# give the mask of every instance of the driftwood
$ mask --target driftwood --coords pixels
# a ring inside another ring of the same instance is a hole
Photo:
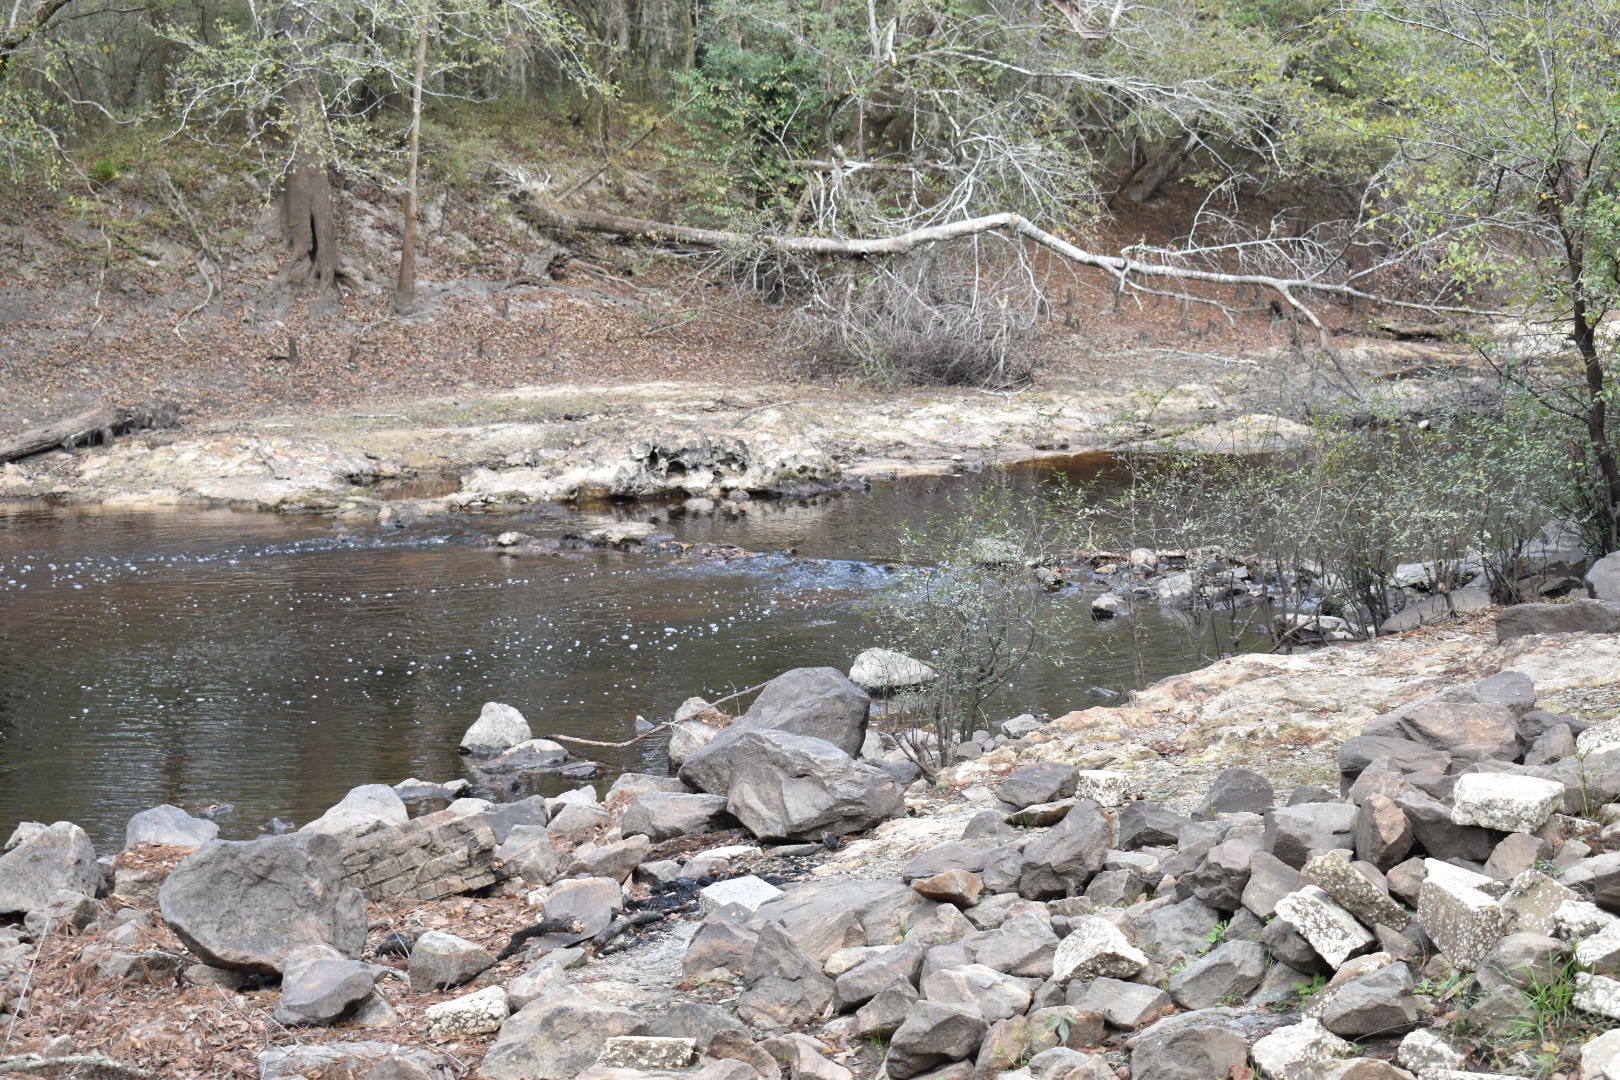
[[[12,1057],[0,1058],[0,1074],[28,1074],[90,1076],[99,1077],[105,1080],[155,1080],[157,1074],[128,1063],[94,1053],[47,1058],[37,1054],[26,1054]]]
[[[670,726],[670,722],[664,722],[628,740],[619,742],[591,740],[586,738],[553,734],[545,736],[549,741],[564,742],[587,746],[607,748],[624,748],[633,745]]]
[[[144,406],[132,407],[104,405],[76,415],[28,429],[0,445],[0,465],[56,449],[70,449],[76,446],[110,442],[119,435],[148,428],[173,427],[178,421],[178,408],[170,402],[155,402]]]

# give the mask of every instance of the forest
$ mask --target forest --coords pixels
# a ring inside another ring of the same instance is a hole
[[[277,211],[267,243],[283,253],[271,285],[318,316],[355,291],[383,296],[400,316],[418,308],[418,223],[428,196],[496,190],[532,231],[554,236],[604,235],[702,257],[704,271],[780,307],[821,375],[879,382],[1019,386],[1035,364],[1026,342],[1054,313],[1053,266],[1089,273],[1120,301],[1155,300],[1229,321],[1257,314],[1284,320],[1354,399],[1362,392],[1337,358],[1347,310],[1414,334],[1465,343],[1494,374],[1504,407],[1556,443],[1568,502],[1596,550],[1620,547],[1620,465],[1611,418],[1614,352],[1606,321],[1620,291],[1620,200],[1615,193],[1620,5],[1610,0],[627,0],[363,0],[156,0],[131,6],[92,0],[14,0],[0,38],[0,172],[8,197],[83,215],[139,189],[193,259],[204,310],[228,289],[224,223],[204,221],[220,191]],[[381,206],[392,265],[379,272],[349,258],[355,193]],[[1138,229],[1132,213],[1162,203],[1154,230]]]

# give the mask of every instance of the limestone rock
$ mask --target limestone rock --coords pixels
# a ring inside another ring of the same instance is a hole
[[[1305,885],[1301,889],[1282,898],[1276,904],[1276,915],[1292,925],[1320,956],[1336,969],[1349,958],[1371,949],[1375,942],[1375,937],[1326,892],[1314,885]]]
[[[520,712],[511,706],[490,701],[482,707],[479,717],[465,732],[458,746],[463,753],[491,756],[534,738],[529,725]]]
[[[1349,1056],[1354,1049],[1350,1043],[1329,1031],[1315,1018],[1307,1018],[1299,1023],[1278,1028],[1255,1042],[1251,1049],[1251,1055],[1261,1075],[1269,1080],[1291,1080],[1311,1065]]]
[[[1031,1004],[1033,983],[1000,972],[981,964],[970,964],[944,969],[925,976],[922,981],[922,994],[927,1001],[956,1004],[977,1010],[988,1023],[1023,1013]]]
[[[1451,962],[1459,967],[1472,970],[1480,964],[1504,935],[1505,916],[1493,899],[1481,891],[1438,874],[1431,868],[1431,873],[1425,880],[1420,893],[1418,914],[1425,931]]]
[[[653,1036],[621,1035],[606,1040],[597,1063],[598,1067],[644,1070],[683,1069],[689,1066],[696,1053],[696,1043],[694,1039]]]
[[[430,1037],[451,1038],[486,1034],[498,1031],[509,1015],[508,992],[498,984],[430,1006],[424,1012]]]
[[[1384,925],[1398,931],[1406,929],[1411,914],[1351,863],[1348,851],[1336,850],[1319,854],[1308,861],[1303,869],[1303,878],[1324,891],[1366,926]]]
[[[420,935],[412,947],[409,958],[409,973],[412,991],[426,992],[460,986],[494,965],[496,959],[482,947],[452,934],[431,930]]]
[[[358,957],[364,948],[367,925],[365,901],[359,890],[342,884],[341,849],[336,838],[323,833],[268,836],[253,841],[208,841],[172,870],[158,892],[162,917],[194,954],[215,967],[279,975],[283,956],[298,946],[324,944],[349,957]]]
[[[569,987],[531,1003],[507,1019],[482,1061],[477,1075],[485,1080],[569,1080],[596,1062],[604,1045],[615,1036],[640,1034],[647,1022],[631,1010],[605,1003]]]
[[[88,836],[75,824],[63,821],[32,832],[0,857],[0,914],[24,913],[46,905],[56,892],[67,891],[94,897],[101,891],[104,876]]]
[[[1229,941],[1221,944],[1171,977],[1168,988],[1178,1004],[1187,1009],[1199,1009],[1227,1003],[1247,995],[1260,984],[1268,962],[1266,950],[1260,943],[1245,941]]]
[[[1476,773],[1459,776],[1454,791],[1451,819],[1456,824],[1481,826],[1510,833],[1535,831],[1563,806],[1564,786],[1554,781],[1535,777],[1504,774]]]
[[[834,1002],[834,982],[822,973],[820,964],[805,954],[783,927],[775,923],[766,923],[761,930],[745,971],[745,982],[748,988],[737,1001],[738,1015],[753,1026],[764,1028],[788,1028],[802,1025],[820,1017]]]
[[[1130,944],[1120,930],[1107,920],[1094,916],[1084,916],[1071,922],[1070,933],[1058,945],[1053,961],[1053,977],[1059,980],[1095,978],[1100,977],[1126,979],[1133,977],[1147,965],[1148,959],[1142,952]]]
[[[754,875],[747,875],[728,879],[705,886],[699,892],[700,911],[706,914],[735,903],[751,911],[767,903],[782,898],[785,894],[782,890]]]
[[[168,804],[161,804],[132,816],[126,824],[125,848],[143,843],[190,848],[195,848],[217,837],[219,831],[218,824],[206,819],[193,817],[178,807]]]
[[[933,682],[938,676],[937,671],[929,664],[893,650],[872,647],[858,654],[849,668],[849,681],[869,693],[885,694]]]
[[[1147,1029],[1136,1037],[1130,1057],[1131,1080],[1208,1080],[1232,1075],[1235,1068],[1246,1064],[1249,1052],[1249,1041],[1235,1029],[1218,1022],[1200,1021],[1196,1014],[1183,1014],[1194,1018],[1193,1022],[1174,1023],[1184,1017],[1170,1017]]]
[[[1273,810],[1266,820],[1265,849],[1286,864],[1297,869],[1303,867],[1311,851],[1319,849],[1353,848],[1358,809],[1350,803],[1310,803]]]

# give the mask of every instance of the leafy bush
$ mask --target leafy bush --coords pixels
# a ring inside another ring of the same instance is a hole
[[[1039,567],[1053,565],[1076,546],[1076,521],[1069,515],[1056,513],[1050,502],[1016,492],[1002,479],[995,479],[979,492],[958,501],[953,512],[902,533],[901,550],[907,565],[870,605],[867,613],[883,644],[930,663],[939,675],[934,681],[901,697],[894,712],[904,748],[930,773],[956,743],[966,739],[985,719],[985,703],[1029,662],[1060,662],[1080,605],[1048,603]]]

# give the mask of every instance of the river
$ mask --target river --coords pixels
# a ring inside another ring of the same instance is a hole
[[[636,718],[668,716],[688,695],[719,696],[803,664],[846,667],[860,649],[884,643],[859,604],[889,579],[900,525],[944,512],[979,479],[940,477],[877,483],[871,492],[803,501],[755,502],[742,514],[686,515],[666,507],[630,506],[605,511],[630,519],[656,514],[679,539],[730,543],[759,552],[795,549],[799,555],[718,562],[606,550],[506,559],[480,545],[504,528],[552,536],[578,524],[580,512],[552,506],[519,515],[439,517],[402,530],[221,509],[152,511],[0,504],[0,837],[21,820],[75,820],[102,846],[117,848],[128,816],[163,801],[189,808],[234,803],[218,820],[224,837],[249,838],[271,817],[309,821],[356,784],[474,776],[456,752],[457,739],[487,700],[518,706],[535,731],[617,741],[636,734]],[[1084,624],[1068,664],[1027,668],[996,700],[997,716],[1081,708],[1192,665],[1184,632],[1149,604],[1129,620]],[[1118,462],[1094,456],[1016,472],[1016,482],[1032,487],[1063,474],[1110,487],[1120,478]],[[626,750],[598,753],[612,770],[664,771],[663,747],[655,737]],[[556,780],[528,781],[524,790],[555,791]],[[1085,602],[1071,589],[1051,602]]]

